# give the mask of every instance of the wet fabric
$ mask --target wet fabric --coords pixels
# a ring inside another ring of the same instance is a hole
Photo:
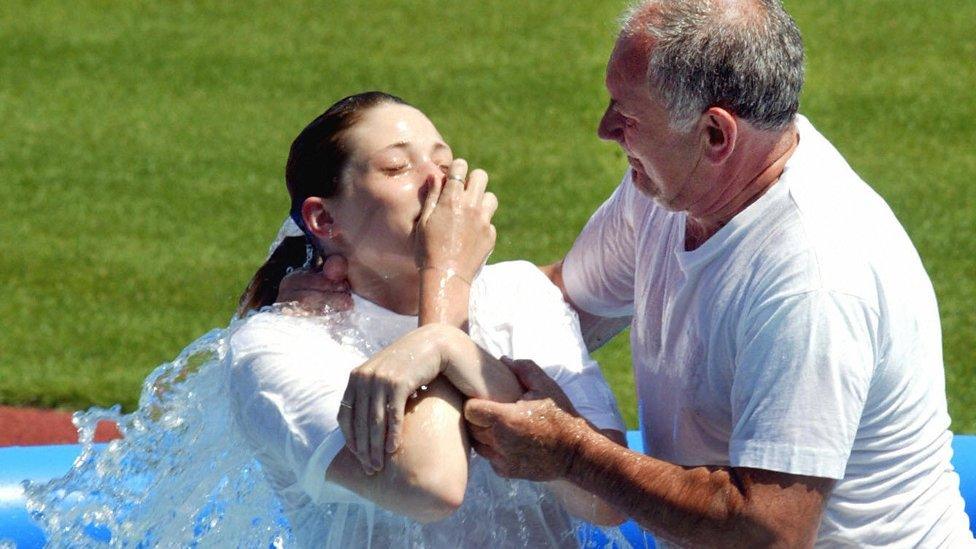
[[[475,546],[576,546],[572,522],[551,493],[538,484],[498,478],[484,459],[472,457],[467,492],[461,509],[447,520],[424,526],[385,511],[338,485],[325,480],[325,471],[345,443],[335,417],[351,370],[417,325],[416,317],[398,315],[354,295],[354,312],[335,318],[287,316],[278,312],[263,312],[247,318],[232,328],[229,357],[230,388],[238,423],[284,505],[296,539],[302,546],[417,546],[440,547]],[[492,355],[534,359],[565,391],[579,412],[600,429],[625,430],[613,396],[596,363],[586,353],[575,314],[567,307],[560,293],[534,265],[524,262],[509,262],[485,267],[473,284],[470,303],[470,335]]]
[[[563,272],[568,295],[582,309],[603,316],[633,315],[631,342],[645,449],[651,455],[677,464],[750,467],[837,480],[822,517],[819,545],[937,546],[971,539],[955,474],[949,462],[951,437],[946,403],[939,318],[934,291],[913,244],[885,202],[857,176],[831,144],[803,117],[798,117],[799,144],[778,182],[697,249],[685,251],[685,213],[668,211],[634,188],[630,174],[592,217],[564,262]]]

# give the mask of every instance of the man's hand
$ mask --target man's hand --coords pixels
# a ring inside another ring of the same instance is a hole
[[[492,464],[493,469],[501,476],[543,481],[558,479],[568,471],[574,457],[578,440],[590,427],[577,413],[568,398],[551,378],[533,361],[503,359],[526,390],[521,400],[509,405],[480,399],[469,399],[465,405],[465,417],[474,440],[473,447]]]
[[[318,312],[329,312],[349,310],[353,307],[349,284],[347,280],[347,264],[345,258],[334,255],[327,258],[323,264],[321,270],[296,270],[287,275],[280,284],[276,303],[295,302],[302,310]]]

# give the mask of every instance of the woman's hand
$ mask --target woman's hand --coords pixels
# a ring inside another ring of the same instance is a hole
[[[444,367],[440,345],[450,328],[435,323],[412,331],[376,354],[366,362],[353,370],[340,405],[338,421],[349,449],[361,463],[367,474],[372,474],[382,469],[386,452],[396,451],[408,398],[418,390],[432,382],[441,372]]]
[[[498,204],[494,194],[485,191],[489,177],[484,170],[476,169],[467,175],[468,165],[464,159],[454,159],[444,182],[436,181],[428,191],[417,228],[417,265],[419,269],[430,268],[439,270],[449,277],[453,274],[470,283],[494,247],[496,236],[495,227],[490,223]]]

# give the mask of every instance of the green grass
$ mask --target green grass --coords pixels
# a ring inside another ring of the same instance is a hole
[[[614,146],[598,141],[593,133],[607,98],[601,80],[623,0],[572,2],[300,2],[47,2],[12,0],[0,5],[0,288],[0,403],[74,408],[119,402],[131,410],[144,375],[207,329],[226,324],[242,287],[260,261],[287,208],[281,169],[290,140],[304,124],[339,96],[367,89],[382,89],[402,95],[429,113],[456,151],[488,170],[501,204],[496,220],[500,238],[494,260],[521,258],[545,263],[561,257],[591,212],[615,186],[626,164]],[[955,430],[976,432],[976,387],[967,381],[976,373],[976,205],[973,89],[976,85],[976,1],[794,0],[788,3],[805,34],[809,63],[803,110],[893,207],[917,245],[936,286],[942,311],[949,401]],[[599,353],[629,422],[635,426],[636,411],[626,338],[621,337]]]

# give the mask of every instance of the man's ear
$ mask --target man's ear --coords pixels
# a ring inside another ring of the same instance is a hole
[[[711,107],[703,115],[705,127],[703,137],[703,143],[704,157],[714,164],[720,164],[730,157],[737,143],[738,127],[735,117],[724,109],[717,107]]]
[[[329,205],[326,199],[319,197],[308,197],[303,203],[301,209],[302,218],[309,232],[319,240],[323,242],[327,242],[332,238],[333,230],[334,220],[329,210]]]

